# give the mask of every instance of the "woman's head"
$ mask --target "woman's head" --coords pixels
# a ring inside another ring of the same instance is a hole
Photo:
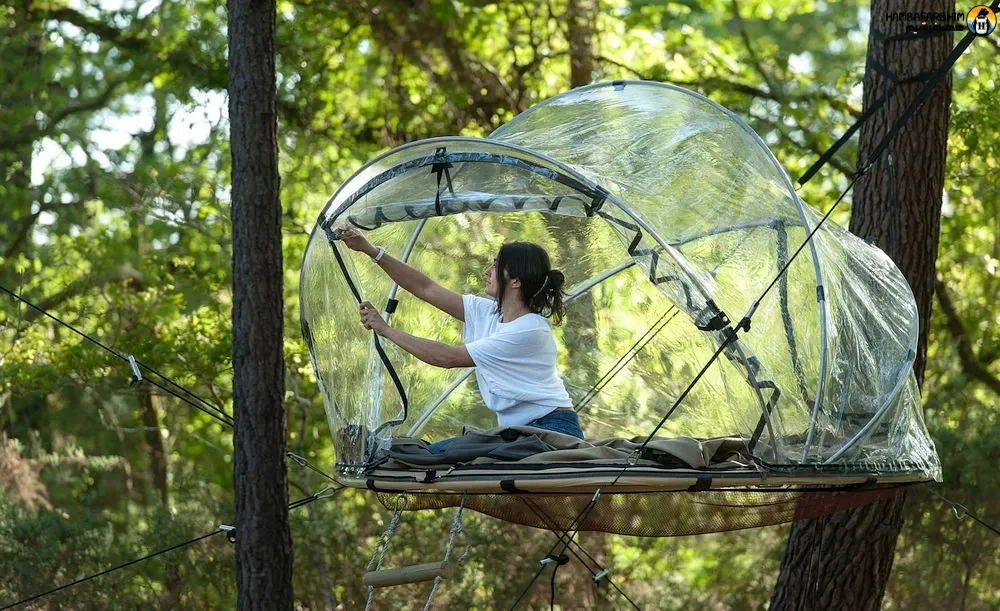
[[[512,299],[520,301],[530,311],[553,319],[556,324],[560,323],[564,315],[563,293],[562,288],[565,281],[564,275],[561,271],[551,269],[549,258],[545,250],[536,244],[524,242],[513,242],[502,245],[487,275],[487,293],[497,299],[498,311],[502,309],[504,303]]]

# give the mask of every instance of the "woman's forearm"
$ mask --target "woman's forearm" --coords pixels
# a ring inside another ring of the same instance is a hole
[[[418,270],[386,253],[377,264],[392,280],[402,288],[415,295],[420,296],[425,288],[431,285],[433,281],[427,276]],[[373,256],[376,254],[374,250],[369,256]]]
[[[474,363],[465,346],[454,346],[418,337],[388,326],[381,335],[418,359],[433,366],[449,368],[458,367],[473,367]]]

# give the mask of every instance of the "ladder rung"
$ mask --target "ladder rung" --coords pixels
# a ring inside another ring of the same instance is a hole
[[[364,586],[385,587],[432,580],[438,577],[447,578],[452,577],[454,567],[448,562],[438,562],[429,563],[370,572],[366,572],[363,577]]]

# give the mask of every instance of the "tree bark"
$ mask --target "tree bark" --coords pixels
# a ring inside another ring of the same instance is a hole
[[[164,507],[168,507],[169,499],[168,476],[169,470],[168,459],[164,442],[160,430],[159,416],[154,401],[154,396],[147,388],[143,388],[139,395],[144,433],[150,460],[150,464],[153,475],[153,482],[159,496],[160,502]]]
[[[918,307],[920,329],[914,372],[919,383],[923,380],[930,313],[932,305],[946,157],[951,80],[949,75],[892,142],[887,151],[856,184],[850,230],[883,249],[893,259],[909,283]],[[896,539],[903,523],[904,494],[820,519],[797,521],[792,527],[779,578],[771,600],[771,609],[879,609],[893,562]],[[878,31],[889,36],[907,31],[907,21],[886,19],[893,12],[955,11],[954,1],[873,0],[869,52],[864,82],[864,103],[866,110],[886,91],[892,81],[874,68],[872,57],[900,80],[941,66],[953,47],[952,36],[934,36],[882,44]],[[914,100],[922,83],[901,85],[887,104],[860,129],[859,165],[867,161],[892,124]]]
[[[236,496],[236,545],[238,609],[292,609],[292,554],[287,505],[283,395],[282,314],[282,265],[276,111],[275,50],[275,0],[229,0],[229,104],[232,162],[233,282],[234,451],[234,480]]]
[[[597,13],[596,0],[570,0],[567,12],[567,37],[569,46],[570,64],[570,87],[575,88],[589,84],[593,80],[594,66],[593,33],[593,22]]]

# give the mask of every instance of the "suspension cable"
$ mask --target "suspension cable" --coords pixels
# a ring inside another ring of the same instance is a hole
[[[928,485],[925,489],[933,495],[945,503],[951,506],[955,518],[960,520],[967,516],[977,523],[991,531],[1000,537],[1000,529],[988,523],[969,511],[965,506],[956,502],[952,501],[944,496],[932,487]]]
[[[46,317],[75,333],[85,340],[111,354],[124,362],[142,367],[184,393],[183,395],[151,379],[144,379],[151,384],[228,426],[233,427],[233,418],[222,409],[212,404],[176,382],[140,361],[125,355],[111,348],[16,293],[0,284],[0,290]]]
[[[606,569],[576,540],[569,540],[572,545],[569,550],[582,564],[590,570],[588,565],[580,555],[581,552],[595,567],[601,570],[593,573],[592,577],[596,585],[600,579],[607,580],[610,585],[636,609],[641,609],[611,578]],[[569,533],[561,531],[549,515],[528,497],[521,498],[529,508],[545,523],[546,527],[558,537],[560,544]]]
[[[600,393],[607,384],[635,358],[642,349],[673,320],[680,311],[675,305],[671,305],[650,328],[646,330],[618,360],[611,368],[607,370],[579,401],[574,407],[574,411],[578,411],[595,396]],[[664,319],[673,311],[673,315],[663,323]]]
[[[3,611],[30,602],[71,587],[82,584],[97,578],[137,564],[175,550],[183,548],[224,532],[231,534],[235,531],[233,525],[222,525],[216,529],[199,536],[126,562],[104,570],[11,603],[5,604],[0,610]],[[327,487],[291,503],[286,507],[290,510],[306,505],[321,499],[329,498],[340,492],[345,487],[335,488]]]

